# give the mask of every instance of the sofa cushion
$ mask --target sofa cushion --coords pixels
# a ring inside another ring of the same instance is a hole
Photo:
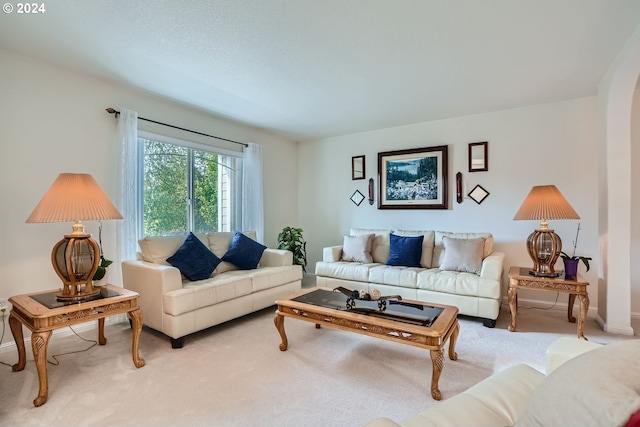
[[[375,236],[372,243],[371,255],[374,263],[386,263],[389,256],[390,235],[393,230],[369,229],[352,228],[350,231],[350,235],[354,236],[361,235],[374,234]]]
[[[230,244],[229,248],[222,258],[222,261],[228,262],[243,270],[248,270],[255,269],[258,265],[266,246],[259,243],[240,232],[236,231]]]
[[[444,248],[443,237],[465,239],[484,238],[485,240],[483,251],[483,259],[490,255],[493,251],[493,237],[491,233],[485,232],[473,232],[469,233],[461,232],[456,232],[436,231],[435,234],[433,257],[431,266],[432,268],[439,267],[444,256]]]
[[[390,253],[386,265],[396,266],[421,267],[420,263],[422,254],[422,247],[424,236],[399,236],[391,233],[390,238]]]
[[[202,280],[208,278],[221,261],[216,255],[211,252],[207,246],[191,232],[187,236],[183,243],[173,255],[165,260],[170,264],[179,269],[182,274],[189,280],[193,281]]]
[[[216,276],[201,281],[187,282],[186,281],[183,288],[164,293],[163,298],[163,309],[166,314],[176,316],[194,311],[201,308],[210,306],[253,293],[251,278],[247,276],[235,276],[224,277]]]
[[[140,254],[143,260],[152,263],[166,265],[170,265],[166,260],[176,252],[183,243],[186,237],[186,234],[179,234],[181,235],[163,236],[148,236],[138,241],[140,249]],[[206,235],[196,233],[196,235],[203,243],[207,241]]]
[[[371,251],[374,234],[362,234],[364,235],[352,236],[344,236],[341,260],[346,261],[366,263],[370,263],[373,261]]]
[[[373,266],[369,271],[369,281],[372,285],[381,284],[401,287],[415,289],[417,281],[417,275],[419,272],[425,270],[423,268],[381,265],[377,266]]]
[[[417,231],[405,230],[397,230],[392,233],[401,236],[423,236],[422,255],[420,262],[420,265],[425,268],[431,268],[432,264],[433,253],[435,237],[435,232],[432,230],[421,230]]]
[[[476,274],[451,271],[443,271],[435,268],[418,272],[417,277],[417,288],[419,289],[450,294],[486,298],[495,300],[501,298],[501,282],[498,280],[481,278]]]
[[[630,340],[608,344],[578,356],[554,370],[537,388],[518,419],[516,426],[603,426],[624,425],[640,405],[640,340]]]
[[[345,262],[341,261],[337,262],[328,262],[320,261],[316,263],[316,276],[335,278],[361,282],[369,282],[369,269],[380,264],[364,264],[349,262]]]
[[[465,272],[480,274],[482,265],[484,244],[485,238],[466,239],[452,238],[445,236],[443,237],[444,249],[444,254],[443,259],[440,265],[441,270]]]
[[[233,232],[211,232],[206,234],[206,241],[208,241],[209,248],[214,254],[220,258],[222,258],[228,250],[235,233]],[[223,261],[218,266],[214,272],[216,274],[222,273],[226,271],[238,269],[238,267],[228,262]],[[255,231],[243,231],[244,235],[254,240],[257,240],[256,233]]]

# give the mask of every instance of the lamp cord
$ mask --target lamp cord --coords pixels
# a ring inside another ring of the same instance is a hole
[[[95,340],[87,339],[81,336],[69,325],[69,329],[78,337],[82,340],[93,344],[84,349],[71,351],[62,353],[58,353],[51,356],[51,358],[54,361],[48,359],[46,363],[56,366],[60,364],[60,362],[56,357],[67,355],[84,352],[96,346],[99,343]],[[5,313],[6,309],[1,310],[2,314],[0,321],[2,322],[2,332],[0,335],[0,345],[1,347],[5,332],[6,328],[5,317]],[[0,360],[0,364],[6,366],[11,367],[14,365],[1,361]]]

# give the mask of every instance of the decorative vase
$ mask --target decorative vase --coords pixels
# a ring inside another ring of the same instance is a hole
[[[564,263],[565,271],[565,279],[568,280],[577,280],[577,274],[579,262],[579,260],[567,259],[563,259]]]

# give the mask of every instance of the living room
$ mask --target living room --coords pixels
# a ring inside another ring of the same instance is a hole
[[[609,334],[633,335],[632,320],[640,317],[640,268],[632,262],[638,253],[639,230],[633,225],[640,203],[633,189],[640,185],[640,178],[632,171],[640,160],[634,147],[640,121],[639,96],[636,90],[640,44],[638,9],[630,0],[611,13],[607,27],[585,19],[584,27],[594,26],[594,34],[615,33],[602,53],[593,48],[598,64],[582,64],[591,73],[581,89],[525,104],[513,99],[511,107],[443,115],[436,119],[393,122],[394,109],[387,110],[390,120],[377,126],[339,133],[295,136],[290,132],[279,132],[274,124],[244,122],[185,102],[176,96],[184,83],[185,94],[198,98],[181,79],[188,66],[172,69],[175,80],[164,82],[174,92],[142,90],[118,79],[118,58],[104,57],[105,75],[92,75],[66,61],[71,53],[51,50],[37,55],[25,32],[15,31],[15,18],[46,19],[47,15],[25,17],[4,13],[0,19],[0,67],[3,100],[1,109],[3,142],[2,193],[6,201],[1,229],[6,242],[2,250],[0,299],[57,287],[60,281],[51,267],[51,247],[71,228],[69,223],[25,224],[26,219],[59,172],[91,173],[113,201],[118,200],[117,120],[104,109],[108,107],[133,109],[143,117],[239,141],[256,142],[264,147],[264,245],[276,248],[278,232],[285,226],[302,227],[307,244],[309,281],[324,247],[340,244],[351,227],[492,232],[496,251],[505,253],[505,269],[513,265],[528,266],[531,262],[525,246],[526,238],[539,224],[534,221],[516,221],[512,219],[533,185],[555,184],[577,212],[580,220],[550,221],[551,226],[571,251],[579,223],[580,231],[576,252],[592,258],[590,271],[579,270],[589,283],[589,320]],[[448,145],[448,209],[378,210],[378,153],[396,150]],[[105,221],[101,239],[106,254],[116,261],[109,270],[109,281],[122,286],[116,221]],[[488,141],[488,171],[468,173],[468,143]],[[515,75],[496,90],[509,92],[513,86],[524,85],[533,93],[545,88],[547,75],[529,81]],[[554,304],[555,294],[522,291],[521,302],[542,307]],[[467,61],[464,76],[482,81],[484,62],[476,57]],[[357,189],[367,198],[369,177],[375,179],[374,203],[354,204],[350,198]],[[351,180],[353,156],[364,156],[365,180]],[[141,121],[139,129],[182,138],[184,134]],[[490,193],[480,204],[466,195],[478,184]],[[220,90],[206,95],[233,109],[233,101]],[[455,172],[462,172],[462,203],[455,199]],[[357,119],[361,111],[343,111],[338,101],[324,109],[336,108],[342,116]],[[16,351],[11,335],[6,333],[0,351]],[[384,103],[384,94],[362,101],[373,109]],[[594,11],[604,3],[593,0],[590,18],[599,15]],[[88,232],[97,234],[97,222],[87,222]],[[65,13],[50,4],[47,13],[51,15]],[[563,80],[579,79],[580,75],[567,74]],[[579,35],[593,43],[588,30]],[[195,137],[195,142],[210,143],[206,137]],[[153,70],[143,69],[140,74],[154,75]],[[503,306],[501,317],[508,317],[508,308]],[[36,39],[46,28],[30,34]],[[110,33],[101,40],[110,43]],[[258,108],[248,102],[243,108]]]

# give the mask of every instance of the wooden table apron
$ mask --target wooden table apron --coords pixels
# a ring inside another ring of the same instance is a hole
[[[409,324],[398,321],[384,319],[292,301],[291,299],[318,288],[304,290],[283,300],[276,301],[277,309],[274,319],[274,323],[281,337],[282,342],[279,347],[281,351],[286,351],[289,346],[284,327],[284,316],[315,323],[317,329],[322,325],[423,348],[429,350],[432,363],[431,395],[436,400],[441,400],[441,393],[438,386],[439,380],[444,364],[444,346],[449,340],[449,358],[457,361],[457,355],[455,347],[459,332],[459,324],[457,319],[458,309],[454,307],[415,301],[405,301],[410,303],[429,304],[445,308],[431,327],[427,327]]]
[[[46,403],[48,395],[47,348],[53,330],[93,320],[98,320],[98,341],[100,345],[105,345],[107,341],[104,335],[104,319],[110,316],[127,313],[132,322],[132,356],[134,365],[138,368],[145,366],[145,361],[139,357],[138,349],[143,319],[143,314],[137,302],[138,294],[132,291],[111,285],[106,285],[108,289],[121,295],[119,295],[51,309],[44,306],[30,296],[48,293],[57,291],[53,290],[15,296],[8,299],[12,306],[9,318],[9,323],[18,351],[19,361],[11,367],[14,372],[23,370],[26,364],[26,356],[22,326],[26,326],[32,333],[31,344],[39,379],[39,393],[33,403],[37,407]]]
[[[511,313],[511,323],[507,329],[513,333],[516,329],[517,305],[517,289],[524,289],[546,291],[564,293],[569,295],[568,309],[567,316],[569,322],[575,323],[576,319],[573,315],[573,308],[576,297],[579,299],[580,308],[577,323],[577,336],[582,339],[587,340],[583,333],[585,320],[587,315],[589,304],[589,299],[587,289],[588,283],[580,276],[575,280],[568,280],[561,278],[554,278],[538,277],[521,272],[522,267],[512,266],[509,271],[509,277],[508,300]]]

